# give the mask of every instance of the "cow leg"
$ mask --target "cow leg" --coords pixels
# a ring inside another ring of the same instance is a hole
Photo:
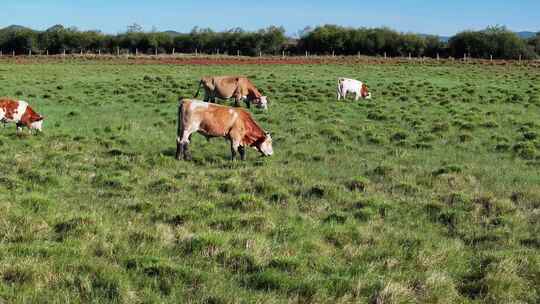
[[[187,142],[184,143],[183,149],[184,159],[189,161],[192,160],[192,156],[190,151],[189,150],[189,144],[191,141],[192,136],[194,131],[190,131],[189,134]]]
[[[240,107],[240,105],[241,97],[235,96],[234,97],[234,103],[235,107]]]
[[[198,126],[192,126],[194,127],[182,131],[182,137],[178,137],[177,140],[177,147],[176,158],[179,160],[182,155],[184,159],[185,160],[191,160],[191,154],[189,151],[189,147],[188,147],[190,142],[192,133],[196,131],[198,128]]]
[[[245,161],[246,159],[246,150],[244,146],[239,146],[238,149],[240,156],[242,161]]]
[[[177,144],[176,159],[179,160],[183,158],[185,160],[191,160],[191,154],[189,151],[189,141],[187,142],[183,141],[181,138],[177,138]]]
[[[184,160],[190,161],[191,159],[192,161],[192,157],[191,154],[189,150],[189,143],[185,143],[183,146],[183,154]]]
[[[235,107],[240,107],[240,100],[241,102],[243,98],[244,99],[242,94],[240,88],[237,87],[235,91],[233,92],[233,96],[235,103]]]
[[[182,159],[189,160],[191,157],[188,150],[189,141],[184,141],[182,138],[178,137],[177,140],[177,144],[176,159],[178,160]]]
[[[19,123],[16,124],[17,134],[20,134],[23,130],[23,125]]]
[[[231,159],[233,162],[236,158],[236,154],[238,150],[238,146],[235,142],[231,140]]]
[[[245,156],[245,154],[243,151],[242,153],[243,147],[241,147],[240,142],[236,140],[234,140],[234,136],[231,140],[231,159],[234,161],[236,158],[237,151],[238,153],[239,151],[242,161]]]
[[[360,99],[361,93],[362,92],[356,92],[355,102],[356,101],[358,101]]]

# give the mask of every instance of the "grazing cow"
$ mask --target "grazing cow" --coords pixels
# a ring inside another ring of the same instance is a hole
[[[204,102],[215,102],[215,98],[227,99],[231,98],[235,98],[235,105],[239,106],[239,101],[244,100],[248,108],[250,107],[250,103],[254,103],[259,108],[267,109],[268,105],[267,97],[262,95],[259,91],[248,78],[240,76],[220,76],[216,77],[203,77],[200,81],[199,88],[194,98],[198,97],[201,87],[204,87],[205,93]]]
[[[208,139],[212,137],[223,137],[230,140],[231,147],[232,159],[234,160],[238,151],[242,160],[245,160],[246,154],[245,148],[250,146],[256,149],[264,156],[270,156],[273,154],[272,141],[270,134],[264,131],[254,120],[248,111],[242,109],[229,107],[205,102],[197,100],[181,99],[179,107],[178,118],[177,147],[176,160],[182,157],[187,160],[191,159],[188,147],[192,134],[196,132],[200,133]]]
[[[20,132],[25,125],[30,130],[36,130],[41,132],[44,119],[44,117],[35,112],[28,104],[27,102],[20,100],[15,100],[8,98],[0,98],[0,121],[5,124],[14,122],[17,127],[17,131]]]
[[[367,85],[362,82],[357,80],[345,78],[339,78],[337,88],[337,96],[339,101],[343,96],[344,100],[349,92],[356,94],[355,95],[355,100],[358,101],[360,97],[367,99],[371,99],[371,94],[369,91]]]

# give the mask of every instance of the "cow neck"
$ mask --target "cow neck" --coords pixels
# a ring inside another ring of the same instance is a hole
[[[258,90],[254,89],[249,89],[248,92],[248,97],[250,97],[252,99],[258,99],[263,96],[262,95]]]
[[[242,140],[245,145],[254,146],[258,144],[262,144],[266,138],[265,132],[253,119],[249,113],[241,111],[243,118],[245,130],[245,134]]]

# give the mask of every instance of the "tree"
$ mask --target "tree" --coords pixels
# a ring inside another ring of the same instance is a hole
[[[537,57],[540,56],[540,32],[538,32],[535,37],[531,38],[528,40],[528,44],[530,51],[535,52]]]
[[[31,51],[34,53],[37,51],[38,41],[38,37],[37,32],[30,29],[18,27],[13,27],[2,30],[0,34],[0,48],[7,50],[11,50],[18,54],[25,54]]]
[[[534,57],[534,53],[527,47],[525,41],[516,34],[501,26],[492,26],[480,31],[464,31],[451,38],[449,42],[449,50],[453,56],[460,57],[465,54],[469,54],[474,57],[481,58],[489,58],[490,56],[501,59],[516,59],[521,56],[524,58],[530,58]]]
[[[129,25],[128,24],[126,33],[142,33],[143,31],[143,30],[142,26],[136,23],[131,24],[133,25]]]

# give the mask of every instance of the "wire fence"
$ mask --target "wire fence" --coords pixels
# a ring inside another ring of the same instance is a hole
[[[0,50],[0,58],[7,58],[11,57],[20,58],[28,58],[32,57],[39,58],[116,58],[120,57],[129,58],[236,58],[251,59],[270,58],[274,59],[279,58],[285,59],[290,58],[301,59],[299,58],[320,59],[355,59],[380,60],[426,62],[440,61],[465,62],[503,62],[514,61],[521,62],[539,62],[539,59],[525,59],[520,55],[514,59],[498,59],[491,55],[487,58],[476,58],[466,54],[459,58],[437,54],[431,57],[425,56],[414,56],[410,53],[406,56],[390,56],[385,53],[374,55],[364,55],[360,53],[353,55],[338,55],[333,52],[332,54],[317,54],[306,51],[302,54],[295,53],[287,51],[283,51],[279,54],[266,54],[259,52],[257,56],[247,55],[243,55],[240,50],[232,54],[226,52],[222,52],[218,49],[211,53],[201,52],[196,49],[191,53],[178,52],[174,49],[168,52],[163,50],[155,49],[151,51],[141,52],[137,50],[133,51],[118,48],[114,51],[106,50],[88,51],[82,50],[75,52],[70,52],[66,50],[59,52],[54,52],[47,50],[28,50],[25,52],[11,50],[9,51]]]

